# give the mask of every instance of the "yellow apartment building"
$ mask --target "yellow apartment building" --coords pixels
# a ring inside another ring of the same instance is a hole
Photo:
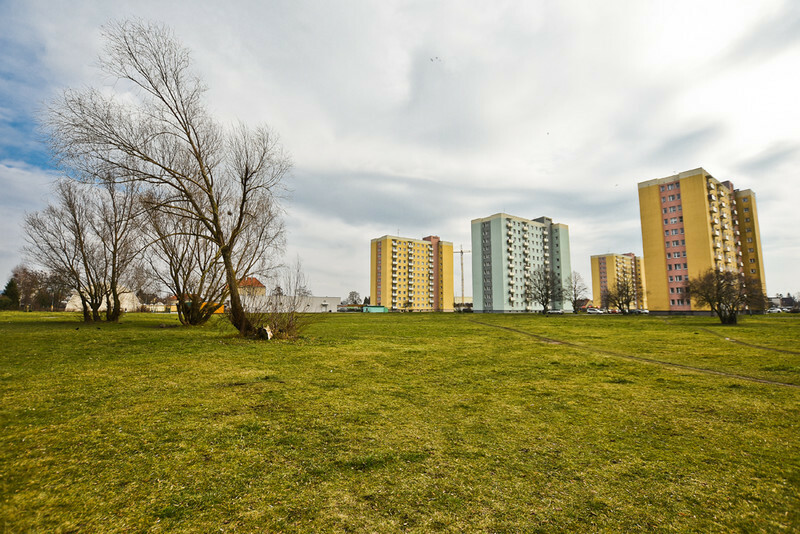
[[[701,167],[668,177],[641,182],[638,186],[648,304],[651,310],[671,312],[689,312],[694,310],[684,290],[687,280],[697,276],[710,269],[736,272],[754,279],[765,294],[766,288],[755,194],[750,190],[736,190],[730,181],[720,182]]]
[[[453,243],[443,241],[437,236],[426,236],[422,240],[387,235],[371,240],[370,289],[371,304],[387,307],[391,310],[412,311],[443,311],[452,312],[454,303],[453,294]]]
[[[610,253],[591,256],[591,263],[593,298],[593,305],[597,307],[607,307],[604,296],[609,289],[616,289],[618,281],[629,280],[634,288],[634,299],[631,305],[633,309],[647,309],[646,288],[643,259],[631,253],[621,254]]]

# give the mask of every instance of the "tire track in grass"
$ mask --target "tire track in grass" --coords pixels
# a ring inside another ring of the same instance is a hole
[[[776,381],[710,369],[697,367],[678,363],[670,362],[626,354],[584,345],[572,342],[550,338],[529,332],[509,327],[478,321],[472,319],[469,321],[477,324],[508,331],[527,336],[536,339],[541,342],[551,344],[558,344],[624,359],[651,364],[682,369],[691,371],[764,384],[788,387],[800,389],[800,385]]]
[[[800,352],[786,349],[782,349],[753,344],[742,341],[726,336],[722,334],[706,328],[698,328],[701,330],[731,342],[748,347],[788,354],[793,354],[798,355]]]

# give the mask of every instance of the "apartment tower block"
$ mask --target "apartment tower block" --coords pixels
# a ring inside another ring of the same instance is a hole
[[[383,306],[393,310],[418,311],[453,311],[453,246],[451,242],[441,241],[438,236],[428,236],[420,240],[386,235],[371,241],[370,287],[371,304]]]
[[[525,298],[526,290],[531,285],[531,277],[537,270],[544,269],[553,274],[563,286],[571,272],[568,225],[555,223],[548,216],[531,220],[502,213],[489,216],[471,221],[473,301],[473,311],[478,312],[521,312],[542,310],[541,306]],[[550,309],[565,309],[563,301],[551,303]]]
[[[736,190],[730,181],[720,182],[701,167],[668,177],[642,182],[638,185],[648,304],[651,310],[671,312],[685,312],[694,311],[685,289],[686,281],[712,269],[735,272],[749,276],[766,294],[766,288],[755,195],[752,190]]]
[[[608,307],[605,296],[609,290],[616,290],[619,284],[628,284],[633,291],[632,309],[647,309],[645,274],[643,259],[631,253],[622,254],[610,253],[609,254],[595,255],[591,256],[592,287],[593,293],[593,305],[597,307]]]

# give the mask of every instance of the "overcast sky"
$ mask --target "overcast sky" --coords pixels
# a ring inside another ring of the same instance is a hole
[[[369,293],[369,241],[386,233],[418,238],[433,234],[468,249],[471,220],[502,211],[529,219],[545,215],[569,226],[573,268],[590,282],[590,255],[610,252],[642,254],[637,183],[702,166],[719,180],[756,191],[769,294],[800,291],[800,209],[800,2],[619,1],[429,2],[284,1],[232,2],[95,1],[49,2],[0,0],[0,284],[22,260],[21,217],[44,206],[55,171],[36,133],[36,118],[44,103],[64,88],[113,83],[94,68],[101,46],[100,27],[111,19],[138,17],[168,24],[191,51],[197,72],[208,84],[207,103],[221,121],[268,125],[279,133],[294,162],[287,204],[288,260],[301,257],[314,294],[345,297],[350,290]],[[465,259],[467,296],[472,293],[469,257]],[[456,260],[456,296],[460,293]]]

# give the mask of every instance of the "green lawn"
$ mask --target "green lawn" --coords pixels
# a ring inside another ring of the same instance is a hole
[[[224,323],[195,329],[179,327],[174,315],[127,315],[119,325],[85,326],[68,314],[1,313],[0,318],[0,519],[6,532],[250,532],[404,531],[567,532],[695,531],[700,532],[800,532],[800,315],[746,317],[738,327],[722,327],[712,318],[418,314],[385,315],[329,314],[310,326],[298,343],[239,340]],[[642,358],[764,380],[768,383],[627,358]]]

